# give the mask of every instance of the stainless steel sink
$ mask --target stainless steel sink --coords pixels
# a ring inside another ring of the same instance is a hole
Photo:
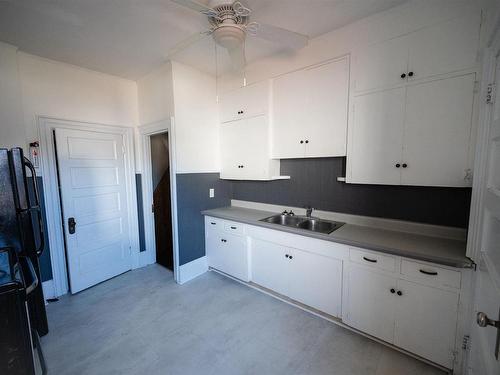
[[[336,222],[303,216],[294,216],[279,214],[260,220],[268,223],[286,226],[326,234],[330,233],[337,229],[345,223]]]

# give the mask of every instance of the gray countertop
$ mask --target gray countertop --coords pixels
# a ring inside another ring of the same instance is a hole
[[[466,243],[459,240],[428,236],[398,231],[351,224],[346,224],[330,234],[318,233],[302,229],[258,221],[278,213],[231,206],[203,211],[203,215],[220,218],[292,233],[314,238],[350,245],[382,252],[436,263],[459,268],[470,267],[472,263],[470,259],[465,256],[466,250]]]

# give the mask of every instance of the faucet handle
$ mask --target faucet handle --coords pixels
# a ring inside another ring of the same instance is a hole
[[[295,212],[294,214],[293,210],[289,210],[291,211],[287,214],[290,216],[295,216]]]
[[[286,210],[285,210],[280,214],[283,215],[289,215],[288,211]]]

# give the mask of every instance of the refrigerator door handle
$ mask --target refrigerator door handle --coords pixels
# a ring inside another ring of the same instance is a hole
[[[42,254],[45,246],[44,233],[43,222],[40,204],[39,197],[39,192],[38,185],[36,179],[36,172],[32,163],[28,158],[24,157],[24,163],[26,167],[30,170],[32,177],[33,191],[35,198],[35,206],[30,206],[29,210],[36,210],[39,230],[39,244],[35,251],[39,258]]]

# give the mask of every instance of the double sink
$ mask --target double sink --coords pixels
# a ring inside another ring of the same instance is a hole
[[[279,214],[260,220],[260,221],[284,226],[302,229],[325,234],[329,234],[343,225],[344,223],[320,219],[311,217],[303,216],[298,216],[283,214]]]

